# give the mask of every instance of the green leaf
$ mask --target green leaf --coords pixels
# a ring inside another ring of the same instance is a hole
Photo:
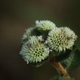
[[[53,77],[51,80],[75,80],[72,78],[64,77],[58,76]]]
[[[64,67],[65,68],[69,71],[72,70],[76,68],[80,65],[80,50],[78,48],[74,48],[74,50],[73,50],[68,58],[62,61],[61,62]]]
[[[54,61],[58,62],[62,61],[66,59],[70,56],[71,52],[72,51],[67,49],[66,52],[61,52],[60,55],[54,57]]]

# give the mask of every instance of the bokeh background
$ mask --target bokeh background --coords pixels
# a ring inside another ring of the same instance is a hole
[[[80,46],[80,12],[80,0],[0,0],[0,80],[50,80],[51,77],[57,75],[57,73],[55,69],[48,63],[47,63],[42,66],[38,68],[33,68],[26,64],[22,58],[19,54],[21,42],[21,39],[23,34],[27,28],[33,26],[35,24],[35,20],[50,20],[54,22],[57,26],[69,26],[72,30],[76,31],[75,32],[78,36],[78,40],[76,42],[77,45]],[[70,75],[76,80],[80,80],[80,67],[79,67],[73,71],[70,72]]]

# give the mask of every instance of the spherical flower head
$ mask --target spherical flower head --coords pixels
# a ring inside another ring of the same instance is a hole
[[[48,20],[43,20],[39,21],[34,22],[36,23],[36,26],[38,30],[42,30],[47,31],[45,30],[50,30],[56,27],[56,25],[52,22]]]
[[[54,29],[56,30],[53,29],[49,32],[47,40],[47,42],[49,46],[50,47],[52,47],[50,48],[58,52],[59,50],[59,52],[64,51],[67,49],[69,49],[74,45],[74,41],[78,38],[77,37],[75,34],[70,28],[66,27],[63,27],[59,28]]]
[[[31,36],[33,37],[30,37],[28,41],[24,44],[23,43],[22,48],[20,52],[20,54],[23,56],[24,60],[28,63],[26,64],[30,63],[34,63],[41,62],[41,61],[46,59],[49,55],[49,49],[45,47],[46,46],[42,43],[40,42],[44,39],[41,39],[41,37]]]
[[[32,34],[33,29],[34,31],[34,27],[29,27],[31,28],[26,29],[25,33],[23,34],[22,41],[23,43],[25,40],[29,40],[28,39]]]

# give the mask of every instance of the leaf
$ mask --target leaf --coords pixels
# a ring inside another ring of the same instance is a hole
[[[64,67],[65,68],[69,71],[74,69],[78,67],[80,64],[80,50],[77,48],[75,48],[71,53],[69,57],[66,59],[62,61],[61,62]]]
[[[59,55],[54,57],[54,61],[58,62],[62,61],[66,59],[70,56],[71,52],[72,51],[67,49],[65,53],[63,52]]]
[[[75,80],[72,78],[64,77],[58,76],[53,77],[51,80]]]

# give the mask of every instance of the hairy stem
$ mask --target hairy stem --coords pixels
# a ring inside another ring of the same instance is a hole
[[[53,58],[49,61],[51,61],[52,65],[54,65],[54,66],[60,73],[61,74],[66,77],[70,77],[67,71],[62,65],[60,62],[55,62],[53,59]]]
[[[64,69],[60,62],[53,62],[53,65],[59,70],[62,75],[66,77],[70,77],[66,69]]]

